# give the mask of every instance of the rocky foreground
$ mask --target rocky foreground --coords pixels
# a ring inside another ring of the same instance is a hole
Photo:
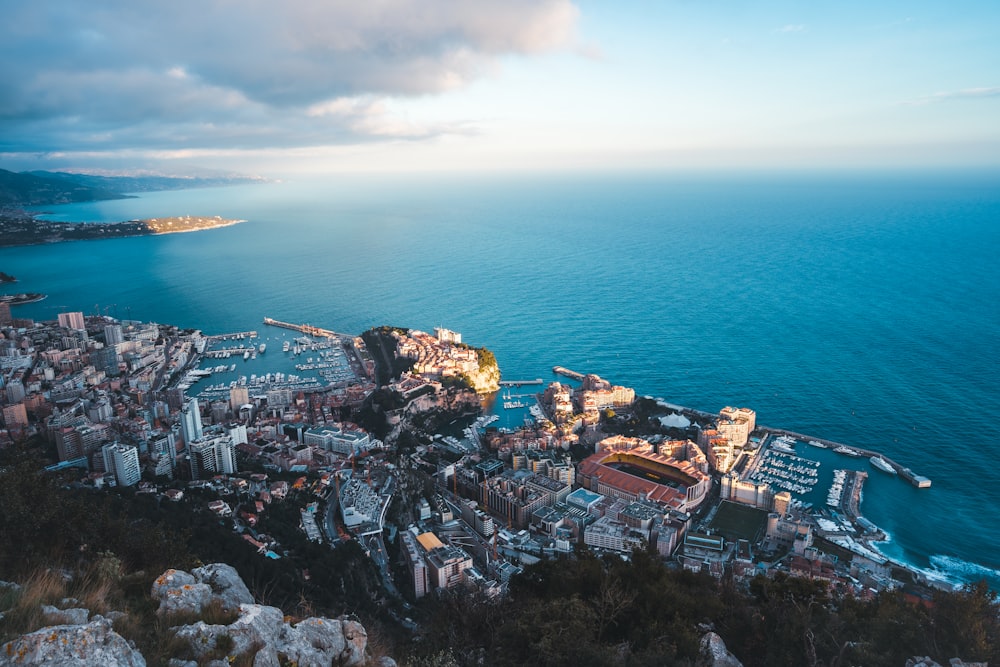
[[[359,622],[345,618],[308,618],[294,622],[287,620],[280,609],[258,604],[233,568],[225,564],[211,564],[188,572],[170,569],[154,581],[150,596],[159,603],[156,615],[173,636],[171,667],[227,667],[237,661],[255,667],[278,667],[292,664],[301,667],[394,667],[395,662],[388,658],[372,659],[368,652],[366,630]],[[0,666],[41,665],[76,667],[145,667],[147,660],[132,644],[114,630],[114,623],[123,613],[91,614],[88,609],[71,606],[78,601],[67,599],[66,608],[46,607],[42,609],[48,626],[20,637],[0,647]]]

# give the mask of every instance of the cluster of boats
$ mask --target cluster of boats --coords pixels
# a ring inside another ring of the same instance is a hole
[[[206,357],[218,359],[227,359],[233,356],[238,356],[242,354],[245,361],[251,358],[256,358],[259,348],[249,347],[237,347],[235,348],[223,348],[215,350],[210,350],[203,352]]]
[[[211,385],[202,390],[198,395],[199,399],[210,400],[229,397],[229,391],[237,386],[246,386],[258,395],[266,394],[267,391],[278,389],[287,389],[295,391],[309,391],[322,389],[323,385],[314,378],[303,378],[293,374],[289,375],[279,372],[260,376],[251,375],[249,379],[245,376],[231,382]]]
[[[848,471],[840,469],[834,470],[834,480],[828,493],[826,504],[832,508],[839,508],[842,502],[844,489]]]
[[[774,438],[770,444],[771,448],[779,452],[795,455],[795,449],[796,439],[790,436],[782,435]]]
[[[818,481],[818,469],[821,463],[785,453],[771,451],[766,454],[757,468],[750,476],[751,480],[758,482],[765,482],[771,485],[793,493],[802,494],[808,493]]]
[[[484,428],[500,419],[497,415],[484,415],[479,417],[469,426],[464,430],[464,434],[467,439],[478,445],[480,444],[479,435],[479,429]]]
[[[296,356],[304,352],[328,349],[332,347],[331,342],[317,342],[307,336],[301,336],[292,341],[284,340],[282,351],[286,353],[291,352]]]

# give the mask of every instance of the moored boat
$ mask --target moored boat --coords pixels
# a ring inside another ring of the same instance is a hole
[[[893,475],[897,474],[896,470],[882,457],[879,455],[875,455],[869,459],[872,465],[876,468],[882,471]]]

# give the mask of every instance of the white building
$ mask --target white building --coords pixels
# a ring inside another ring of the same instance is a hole
[[[191,398],[181,410],[181,425],[185,443],[191,443],[203,437],[203,427],[200,412],[199,404],[196,398]]]
[[[137,484],[142,480],[137,448],[133,446],[129,446],[116,443],[112,443],[102,447],[102,453],[105,471],[113,473],[119,487],[129,487]]]
[[[328,425],[315,427],[306,431],[304,435],[304,443],[347,456],[367,451],[371,443],[370,435],[363,431],[344,428],[338,425]]]
[[[231,437],[227,435],[193,442],[187,446],[190,457],[192,479],[199,480],[218,474],[234,474],[237,470],[234,442]]]

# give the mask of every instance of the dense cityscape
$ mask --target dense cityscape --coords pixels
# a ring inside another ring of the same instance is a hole
[[[386,587],[413,601],[440,590],[470,587],[501,596],[512,575],[538,560],[572,556],[579,548],[628,557],[634,550],[647,550],[685,569],[746,577],[783,573],[824,581],[839,594],[864,598],[903,585],[916,599],[927,594],[920,578],[881,555],[873,544],[885,536],[859,513],[866,471],[838,470],[822,508],[795,498],[816,484],[819,463],[795,454],[794,444],[863,455],[849,447],[812,439],[806,444],[785,432],[758,427],[753,409],[726,407],[714,415],[635,396],[633,389],[557,367],[570,380],[552,382],[532,397],[520,392],[542,381],[502,381],[492,355],[462,343],[461,334],[440,328],[433,333],[383,328],[358,337],[267,319],[265,325],[302,334],[270,351],[256,331],[218,335],[79,312],[60,313],[57,323],[12,319],[9,307],[1,303],[4,438],[9,444],[38,434],[53,444],[60,460],[52,469],[79,469],[81,483],[97,488],[130,487],[177,502],[192,488],[216,494],[202,509],[231,519],[232,527],[261,557],[280,558],[285,547],[255,529],[259,515],[297,489],[302,531],[312,540],[332,546],[356,539],[380,568]],[[318,379],[278,372],[209,385],[209,377],[264,354],[285,356],[298,371],[320,373]],[[506,407],[531,405],[531,416],[517,429],[491,427],[496,418],[483,414],[480,396],[502,389]],[[407,577],[395,581],[385,542],[398,543]],[[896,469],[873,457],[880,474],[896,474]],[[918,487],[931,481],[901,469]]]

